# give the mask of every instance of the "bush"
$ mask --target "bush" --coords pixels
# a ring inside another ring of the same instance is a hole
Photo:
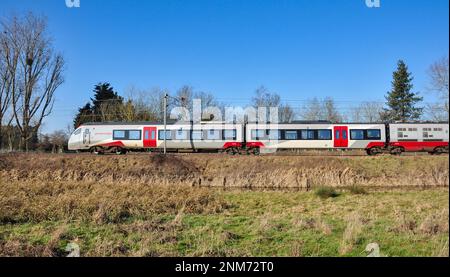
[[[335,188],[330,187],[322,186],[324,187],[319,187],[315,192],[316,195],[323,199],[332,198],[338,197],[340,194],[339,192],[334,189]]]
[[[367,192],[364,187],[354,185],[349,188],[349,192],[352,194],[359,195],[363,195],[367,194]]]

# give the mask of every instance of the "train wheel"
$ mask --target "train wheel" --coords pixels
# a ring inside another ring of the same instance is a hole
[[[95,147],[91,148],[91,153],[97,155],[103,155],[104,153],[104,151],[102,147]]]
[[[366,151],[369,156],[374,156],[382,153],[382,149],[378,147],[374,147],[372,148],[366,150],[368,151]]]
[[[393,149],[389,152],[393,155],[399,156],[400,155],[404,152],[406,151],[403,148],[399,147],[398,147]]]
[[[123,149],[119,147],[117,147],[114,152],[116,155],[122,155],[126,154],[126,150]]]
[[[255,156],[259,156],[260,154],[260,149],[259,148],[255,148],[253,149],[253,153]]]
[[[430,152],[431,155],[439,155],[448,153],[448,148],[442,147],[438,147],[436,148],[435,148],[433,152]]]

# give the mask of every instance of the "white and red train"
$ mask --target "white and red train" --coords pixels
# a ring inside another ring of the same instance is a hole
[[[432,154],[448,153],[449,147],[449,123],[425,123],[363,124],[350,123],[334,124],[327,122],[301,122],[285,124],[230,124],[214,122],[203,122],[196,124],[191,123],[181,124],[168,124],[164,133],[164,125],[157,123],[92,123],[84,124],[74,131],[70,137],[68,147],[71,151],[90,151],[97,154],[108,153],[125,153],[129,151],[161,151],[164,147],[164,135],[166,139],[166,148],[170,151],[224,151],[232,154],[245,153],[259,154],[262,149],[345,149],[363,149],[370,155],[374,155],[387,152],[394,154],[400,154],[404,152],[428,152]]]

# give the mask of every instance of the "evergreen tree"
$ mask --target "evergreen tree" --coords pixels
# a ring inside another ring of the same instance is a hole
[[[389,122],[405,122],[419,119],[423,113],[423,108],[415,106],[424,99],[416,93],[412,92],[413,86],[412,82],[413,80],[412,74],[408,70],[407,66],[401,59],[398,63],[398,68],[393,74],[392,89],[386,97],[387,103],[387,108],[385,108],[382,114],[382,120]]]
[[[92,104],[88,103],[84,106],[78,110],[78,114],[76,116],[74,120],[74,127],[77,128],[84,123],[91,122],[114,121],[118,121],[122,120],[121,111],[123,104],[123,98],[116,93],[109,83],[100,83],[95,86],[93,91],[95,97],[91,98]]]
[[[75,118],[74,121],[74,128],[76,129],[81,125],[88,122],[93,122],[94,120],[94,116],[92,107],[90,103],[87,103],[86,105],[81,108],[79,108],[78,113]]]
[[[120,106],[123,102],[123,98],[116,93],[109,83],[100,83],[95,86],[94,91],[94,98],[90,98],[93,104],[92,110],[96,117],[96,121],[100,121],[104,119],[104,117],[102,117],[102,113],[108,112],[109,113],[115,113],[114,108]],[[112,120],[120,120],[116,116],[112,116]]]

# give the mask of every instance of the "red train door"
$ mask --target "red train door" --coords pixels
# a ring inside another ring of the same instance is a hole
[[[334,129],[334,147],[337,148],[347,148],[348,146],[348,127],[346,126],[335,126]]]
[[[156,135],[157,130],[156,127],[144,127],[143,144],[145,149],[146,148],[156,148],[157,144]]]

